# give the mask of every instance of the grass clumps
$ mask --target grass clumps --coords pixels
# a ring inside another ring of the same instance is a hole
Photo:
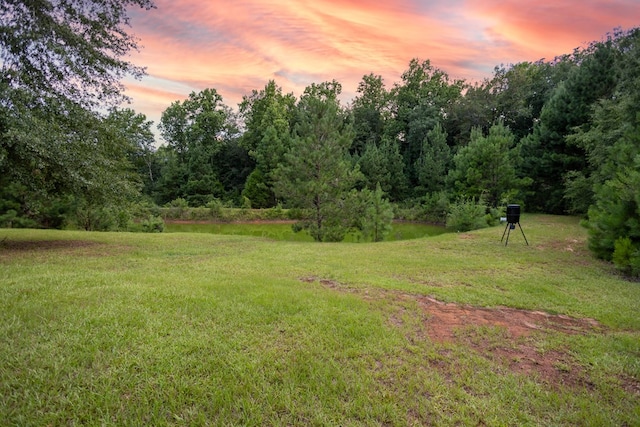
[[[592,258],[586,246],[586,233],[574,218],[524,214],[522,222],[531,246],[515,240],[503,247],[500,227],[419,239],[368,244],[279,241],[250,236],[185,233],[142,234],[0,229],[0,417],[9,425],[373,425],[636,425],[640,420],[639,319],[640,287],[619,277],[611,266]]]

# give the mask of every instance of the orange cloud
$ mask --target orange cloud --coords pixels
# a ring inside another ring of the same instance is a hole
[[[485,22],[487,34],[490,39],[508,40],[514,46],[513,53],[522,56],[527,56],[532,60],[543,58],[551,59],[558,55],[572,52],[574,48],[582,47],[601,38],[616,27],[630,28],[640,23],[640,8],[636,0],[587,1],[561,0],[541,0],[534,2],[524,2],[516,0],[468,0],[468,14],[481,19]]]
[[[477,80],[490,76],[495,65],[552,57],[599,38],[618,25],[629,28],[640,21],[635,0],[613,0],[606,2],[590,0],[540,0],[534,3],[515,0],[403,0],[392,2],[365,0],[273,0],[269,1],[249,0],[230,2],[218,0],[156,0],[158,8],[151,11],[132,11],[132,30],[141,40],[144,49],[132,58],[134,62],[147,67],[149,78],[128,85],[135,107],[139,105],[149,117],[155,117],[174,100],[186,98],[190,92],[210,87],[219,91],[226,104],[233,107],[254,89],[261,89],[272,78],[286,91],[298,95],[311,83],[334,79],[340,81],[347,97],[352,97],[362,76],[371,72],[382,75],[389,87],[399,79],[411,58],[427,59],[454,78]]]

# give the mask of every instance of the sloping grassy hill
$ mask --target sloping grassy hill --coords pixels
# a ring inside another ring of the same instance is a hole
[[[593,259],[586,249],[586,234],[575,218],[525,215],[521,222],[531,246],[526,246],[519,229],[511,233],[508,247],[500,243],[503,227],[422,239],[371,244],[326,244],[274,241],[251,237],[180,233],[160,235],[0,229],[0,419],[8,425],[613,425],[640,425],[640,285],[618,277],[610,266]]]

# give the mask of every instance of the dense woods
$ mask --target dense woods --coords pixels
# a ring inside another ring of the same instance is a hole
[[[0,226],[82,227],[88,229],[123,228],[133,217],[151,206],[178,205],[209,207],[295,208],[307,213],[299,226],[319,240],[340,240],[349,229],[384,230],[394,208],[415,208],[420,219],[444,222],[449,214],[471,204],[490,223],[507,203],[520,203],[525,211],[582,215],[590,232],[590,247],[598,257],[612,261],[630,275],[640,274],[640,28],[617,32],[553,60],[499,65],[486,81],[475,83],[454,79],[428,60],[412,59],[397,82],[386,82],[377,74],[364,75],[353,100],[343,101],[340,81],[314,82],[299,97],[285,92],[273,80],[247,94],[237,108],[226,105],[215,88],[208,88],[168,105],[158,126],[163,141],[155,141],[151,122],[142,114],[118,107],[123,97],[120,79],[124,74],[142,75],[144,70],[122,60],[137,43],[125,32],[127,6],[154,7],[146,0],[95,2],[94,8],[74,7],[74,2],[24,2],[3,0],[1,9],[0,142]]]

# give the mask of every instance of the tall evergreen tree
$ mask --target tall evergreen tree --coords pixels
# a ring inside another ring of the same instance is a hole
[[[379,146],[372,142],[368,143],[365,147],[364,151],[358,159],[357,164],[364,177],[365,187],[373,191],[377,185],[380,185],[384,193],[389,195],[390,199],[394,201],[400,201],[407,194],[407,182],[403,171],[404,165],[403,159],[398,146],[395,142],[385,137],[381,142]]]
[[[308,87],[298,105],[299,113],[290,148],[285,155],[285,159],[275,173],[276,180],[275,185],[276,194],[290,206],[308,210],[311,218],[298,224],[300,229],[305,229],[317,241],[340,241],[354,224],[353,211],[350,207],[353,202],[351,191],[360,175],[351,165],[346,156],[353,141],[354,134],[351,124],[347,122],[336,97],[339,93],[338,86],[334,82]]]
[[[578,127],[568,140],[586,150],[590,168],[579,177],[590,184],[582,198],[593,201],[588,212],[589,246],[596,256],[608,260],[613,260],[620,269],[633,276],[640,276],[640,106],[640,56],[640,29],[636,28],[625,33],[615,33],[608,42],[615,51],[615,67],[610,71],[617,76],[617,84],[613,96],[601,99],[594,109],[591,127]],[[568,189],[575,189],[579,180],[574,180]]]
[[[362,211],[359,215],[358,223],[358,227],[361,231],[365,239],[377,242],[384,240],[385,236],[388,235],[392,228],[392,222],[394,215],[393,209],[390,202],[386,199],[380,185],[377,185],[374,191],[366,189],[361,192],[362,205]]]
[[[590,113],[595,102],[602,98],[611,96],[615,86],[615,76],[611,71],[614,65],[615,55],[610,42],[592,44],[589,48],[577,55],[577,65],[573,68],[564,82],[560,83],[549,100],[542,109],[539,122],[535,124],[532,134],[522,140],[520,145],[523,161],[519,173],[532,179],[533,183],[532,191],[526,201],[530,209],[559,214],[565,213],[571,209],[564,197],[565,189],[565,175],[571,171],[583,171],[588,167],[585,150],[581,147],[570,143],[566,138],[578,126],[586,130],[590,127]]]
[[[271,80],[261,92],[254,90],[251,96],[245,96],[240,106],[240,114],[244,119],[246,129],[240,142],[248,151],[250,156],[255,162],[255,168],[247,180],[243,194],[252,202],[252,206],[258,208],[265,208],[274,206],[276,202],[273,190],[273,172],[283,160],[284,155],[289,145],[291,129],[295,113],[295,97],[291,94],[283,95],[281,88],[276,85],[275,81]]]
[[[351,111],[353,116],[355,136],[351,151],[354,155],[361,155],[369,144],[379,145],[382,139],[386,122],[389,118],[389,93],[385,87],[382,77],[378,75],[371,74],[363,76],[362,81],[358,84],[357,94],[351,106]]]
[[[447,143],[447,135],[441,124],[438,123],[433,129],[429,131],[424,139],[420,157],[416,160],[415,167],[418,183],[420,190],[426,194],[431,194],[445,190],[445,180],[452,158],[451,150]]]

